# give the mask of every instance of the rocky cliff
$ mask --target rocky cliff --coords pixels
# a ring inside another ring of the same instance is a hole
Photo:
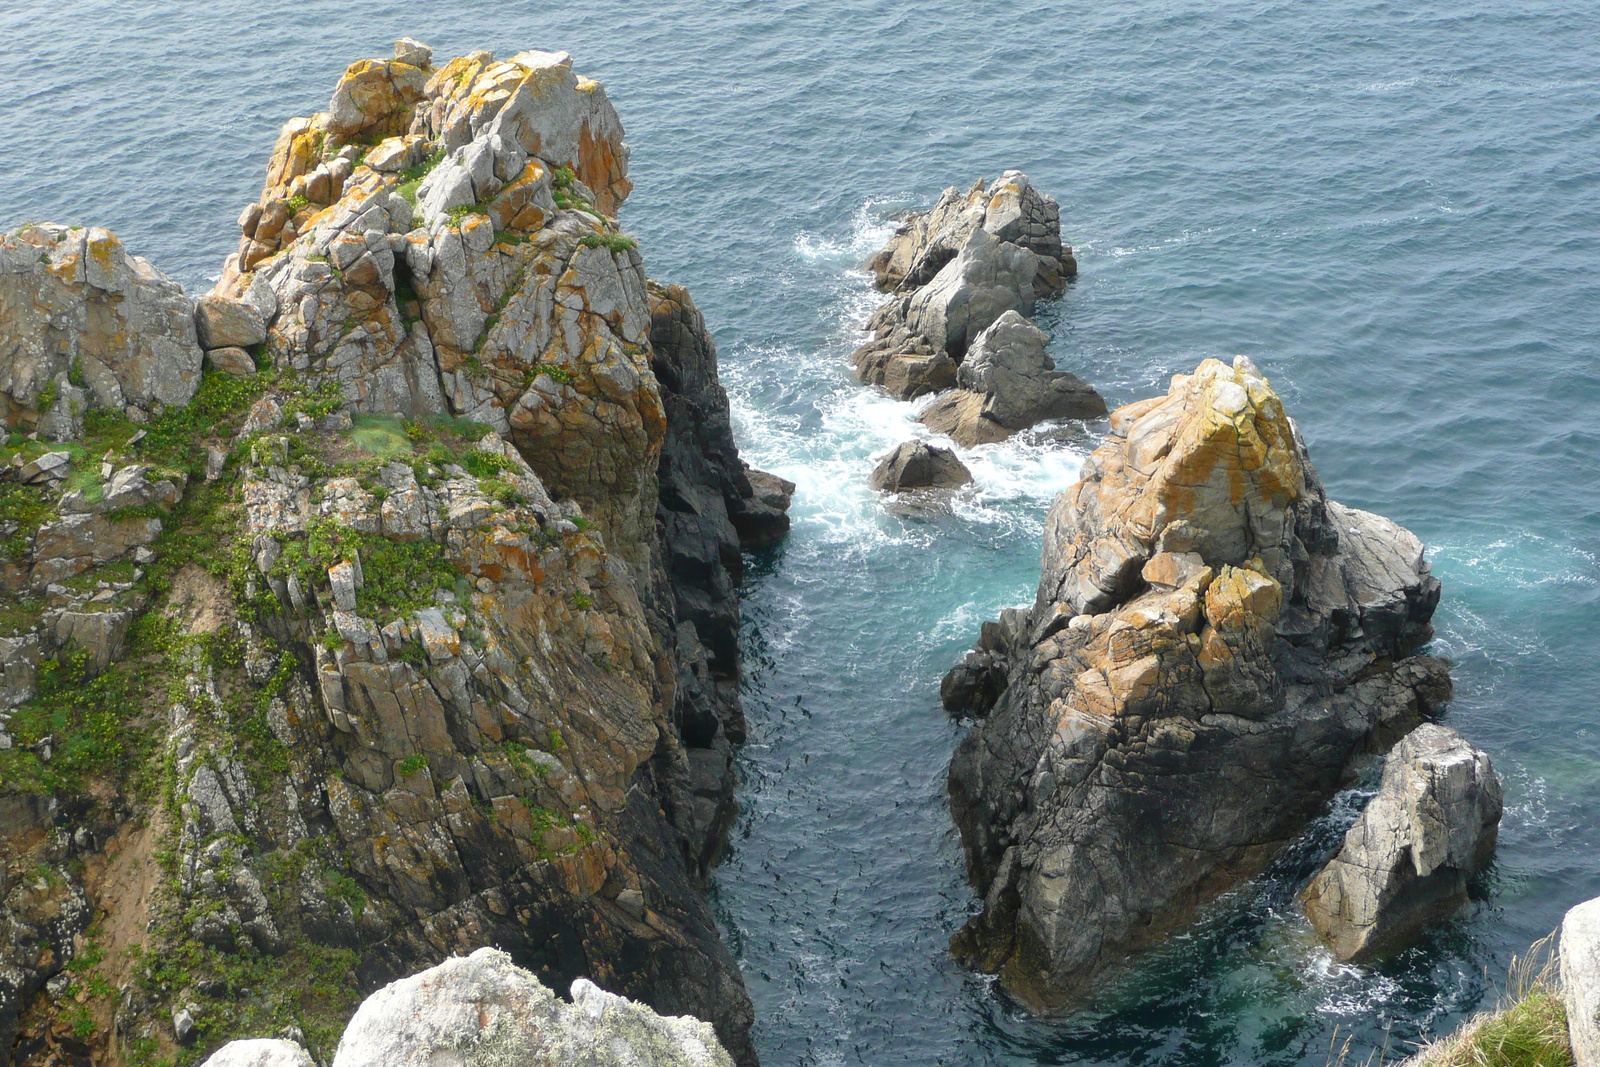
[[[946,707],[983,717],[954,754],[949,777],[951,805],[984,909],[954,938],[956,952],[1035,1009],[1058,1009],[1087,995],[1104,972],[1185,924],[1217,894],[1260,871],[1338,788],[1354,755],[1385,749],[1449,696],[1447,664],[1415,652],[1427,639],[1439,591],[1416,537],[1386,519],[1327,500],[1296,429],[1264,377],[1242,356],[1231,366],[1209,359],[1193,374],[1174,376],[1169,393],[1112,412],[1109,436],[1049,513],[1036,602],[985,625],[979,647],[944,680]]]
[[[0,403],[14,458],[1,487],[5,598],[0,733],[0,1063],[195,1063],[224,1040],[297,1028],[324,1059],[362,994],[419,967],[491,944],[558,989],[584,977],[671,1014],[708,1019],[735,1061],[752,1064],[750,1001],[703,898],[703,879],[733,814],[732,748],[743,738],[737,635],[742,552],[782,536],[790,486],[739,461],[706,325],[685,290],[655,284],[614,216],[630,190],[621,124],[601,85],[576,74],[565,53],[473,54],[437,66],[425,45],[402,40],[393,58],[352,64],[323,113],[286,123],[217,288],[194,303],[104,231],[32,226],[0,239]]]

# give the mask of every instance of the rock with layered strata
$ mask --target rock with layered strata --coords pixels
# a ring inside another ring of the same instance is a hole
[[[1426,722],[1404,738],[1387,756],[1379,790],[1346,835],[1341,850],[1312,879],[1300,897],[1313,926],[1341,960],[1361,963],[1396,948],[1427,924],[1452,916],[1466,904],[1470,877],[1489,862],[1494,850],[1503,803],[1501,786],[1488,756],[1448,727]]]
[[[1242,356],[1231,366],[1209,359],[1193,374],[1175,376],[1168,394],[1114,411],[1109,436],[1049,513],[1036,603],[986,624],[978,649],[945,682],[946,706],[986,718],[960,744],[949,775],[952,808],[984,909],[954,939],[956,952],[1037,1010],[1059,1009],[1086,996],[1104,971],[1184,926],[1218,893],[1259,872],[1328,800],[1358,753],[1385,749],[1449,696],[1447,664],[1415,652],[1427,640],[1439,590],[1415,537],[1391,521],[1328,502],[1291,420],[1265,378]]]
[[[972,482],[971,473],[952,451],[917,441],[910,441],[899,445],[880,461],[873,471],[869,480],[873,488],[891,492],[933,488],[955,488]]]
[[[505,1064],[562,1064],[574,1067],[732,1067],[733,1061],[718,1042],[710,1025],[692,1017],[660,1016],[645,1006],[607,992],[584,978],[571,984],[571,1004],[564,1002],[534,976],[515,966],[507,954],[488,947],[464,957],[457,957],[377,991],[362,1004],[346,1028],[333,1061],[334,1067],[429,1067],[446,1062],[463,1067],[498,1067]]]
[[[181,287],[141,258],[131,255],[116,236],[98,227],[28,225],[0,236],[0,419],[6,426],[62,440],[82,435],[82,415],[90,407],[109,408],[139,423],[191,399],[200,382],[201,360],[190,303]]]

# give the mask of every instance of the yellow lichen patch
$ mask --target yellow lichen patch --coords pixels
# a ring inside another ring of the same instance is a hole
[[[1279,616],[1282,604],[1282,588],[1276,580],[1262,572],[1260,560],[1252,560],[1243,567],[1225,565],[1207,588],[1205,596],[1205,615],[1217,629],[1243,632],[1270,628]]]
[[[112,271],[115,263],[116,252],[120,247],[120,242],[112,235],[107,233],[102,237],[86,241],[88,255],[94,260],[97,265],[109,275]]]

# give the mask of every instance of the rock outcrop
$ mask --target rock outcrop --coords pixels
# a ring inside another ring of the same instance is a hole
[[[946,434],[963,447],[995,442],[1047,420],[1065,418],[1086,419],[1103,417],[1108,409],[1099,394],[1075,375],[1057,370],[1046,349],[1050,337],[1015,311],[1006,311],[979,335],[957,369],[957,388],[944,393],[918,417],[933,432]]]
[[[978,647],[941,687],[947,706],[983,717],[953,757],[949,780],[952,809],[984,908],[953,941],[957,953],[1035,1009],[1056,1009],[1086,996],[1103,972],[1187,923],[1213,896],[1255,874],[1322,808],[1358,752],[1381,751],[1418,724],[1451,691],[1445,662],[1419,654],[1440,592],[1416,538],[1390,521],[1327,501],[1291,420],[1264,377],[1242,356],[1231,366],[1209,359],[1193,374],[1175,376],[1169,393],[1113,412],[1109,436],[1049,513],[1036,603],[986,624]]]
[[[91,407],[113,411],[137,423],[189,401],[200,382],[201,360],[190,303],[179,286],[142,259],[129,254],[119,239],[104,229],[32,224],[0,236],[0,423],[59,441],[82,436],[84,413]]]
[[[1600,1067],[1600,897],[1572,907],[1564,917],[1559,936],[1560,974],[1564,994],[1571,1047],[1576,1067]]]
[[[732,751],[745,733],[738,697],[741,552],[781,538],[793,485],[740,461],[708,331],[686,291],[653,283],[613,215],[629,189],[621,125],[599,84],[576,75],[565,53],[474,54],[436,67],[426,46],[402,39],[393,58],[351,65],[324,113],[283,127],[260,200],[241,217],[244,238],[212,294],[172,304],[181,353],[122,339],[160,364],[149,381],[190,374],[186,395],[111,404],[68,363],[45,368],[85,398],[63,450],[27,439],[0,476],[0,580],[15,609],[0,618],[0,858],[6,862],[0,925],[22,931],[0,961],[0,1050],[109,1045],[205,1051],[232,1037],[302,1026],[318,1058],[361,994],[446,957],[491,944],[559,988],[586,977],[666,1012],[708,1019],[736,1062],[753,1064],[750,1002],[704,898],[704,879],[734,813]],[[69,342],[35,329],[9,351],[71,352],[84,332],[63,318]],[[37,391],[13,390],[7,425],[26,431],[40,420]],[[62,285],[68,253],[46,249],[48,285]],[[64,231],[35,227],[4,239],[17,248]],[[46,285],[29,265],[0,284]],[[155,277],[131,259],[118,270]]]
[[[1400,741],[1387,756],[1379,791],[1347,833],[1341,850],[1312,879],[1300,898],[1313,926],[1341,960],[1362,963],[1398,946],[1426,924],[1451,916],[1467,903],[1468,881],[1493,855],[1502,808],[1502,790],[1488,756],[1447,727],[1425,722]]]
[[[201,1067],[316,1067],[315,1061],[303,1047],[291,1041],[280,1039],[258,1039],[232,1040],[207,1059]]]
[[[918,441],[909,441],[899,445],[880,461],[870,476],[871,485],[876,489],[895,493],[918,489],[944,489],[955,488],[972,482],[971,473],[953,452]]]
[[[572,1067],[732,1067],[733,1062],[708,1024],[690,1017],[665,1017],[580,978],[571,985],[572,1003],[565,1003],[529,973],[516,967],[507,954],[488,947],[393,983],[370,996],[353,1016],[333,1060],[333,1067],[431,1067],[444,1062],[466,1067],[500,1067],[507,1064],[560,1064]]]
[[[957,366],[978,336],[1008,310],[1031,315],[1036,297],[1058,292],[1077,269],[1070,251],[1061,244],[1058,206],[1054,200],[1038,192],[1021,172],[1009,171],[987,186],[980,180],[965,194],[948,188],[931,211],[911,216],[868,265],[880,287],[892,295],[867,324],[875,336],[852,357],[859,377],[904,400],[955,386]]]

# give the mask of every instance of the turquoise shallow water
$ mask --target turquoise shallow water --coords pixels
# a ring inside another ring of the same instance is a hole
[[[10,76],[1,92],[0,227],[45,218],[105,224],[192,288],[203,288],[237,238],[233,218],[254,196],[279,122],[322,106],[341,67],[407,32],[445,52],[564,47],[607,85],[630,130],[636,191],[623,212],[656,277],[689,284],[717,334],[743,446],[752,460],[801,484],[790,542],[759,566],[746,594],[753,741],[744,756],[744,814],[718,880],[717,908],[758,1007],[757,1043],[766,1064],[1323,1064],[1330,1041],[1354,1034],[1355,1059],[1443,1028],[1494,998],[1511,956],[1554,927],[1567,906],[1600,892],[1600,627],[1599,277],[1600,8],[1582,3],[1403,5],[1371,2],[1178,4],[753,2],[560,5],[200,2],[0,5]],[[1296,876],[1360,801],[1346,796],[1300,851],[1149,963],[1100,1013],[1052,1023],[1028,1019],[947,959],[945,940],[972,907],[943,800],[943,770],[962,729],[937,710],[936,679],[996,609],[1031,598],[1042,515],[1094,441],[1095,428],[976,452],[979,490],[947,512],[893,517],[862,486],[872,456],[910,434],[909,410],[853,386],[842,362],[873,299],[854,265],[884,237],[883,214],[1014,165],[1059,198],[1083,276],[1042,318],[1059,360],[1121,403],[1147,395],[1204,357],[1248,353],[1272,378],[1306,434],[1331,496],[1397,518],[1428,540],[1444,589],[1436,647],[1458,662],[1450,721],[1491,753],[1508,789],[1499,857],[1472,911],[1378,969],[1336,968],[1310,943],[1291,903]]]

